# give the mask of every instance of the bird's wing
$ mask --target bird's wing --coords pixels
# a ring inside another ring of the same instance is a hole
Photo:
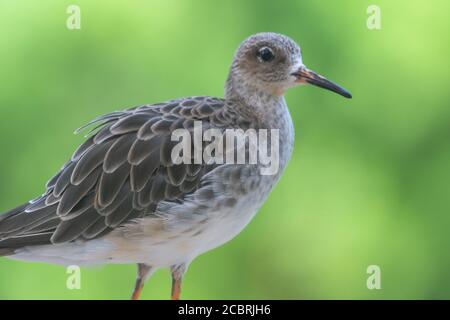
[[[194,121],[202,121],[203,130],[210,127],[224,128],[235,122],[235,115],[227,108],[224,100],[208,97],[194,97],[175,100],[159,104],[141,106],[105,115],[95,119],[82,128],[97,126],[86,141],[76,150],[72,157],[54,177],[47,183],[47,190],[44,195],[5,214],[0,217],[0,248],[16,248],[29,245],[69,242],[78,239],[92,239],[105,234],[127,221],[153,213],[159,201],[179,201],[198,188],[201,179],[212,167],[193,164],[173,164],[171,158],[172,147],[178,142],[171,141],[171,132],[179,127],[192,130]]]

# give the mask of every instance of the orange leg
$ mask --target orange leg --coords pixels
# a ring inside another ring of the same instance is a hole
[[[153,267],[144,264],[138,263],[138,268],[137,277],[134,290],[131,297],[131,300],[139,300],[142,290],[146,281],[153,271]]]
[[[171,267],[172,280],[172,284],[171,299],[174,300],[179,300],[180,298],[181,290],[182,278],[184,273],[186,269],[186,264],[181,264],[183,265],[176,265]]]
[[[131,297],[131,300],[139,300],[144,284],[140,279],[137,279],[136,282],[134,290]]]
[[[181,279],[177,279],[173,278],[172,281],[172,288],[171,299],[174,300],[178,300],[180,299],[181,287]]]

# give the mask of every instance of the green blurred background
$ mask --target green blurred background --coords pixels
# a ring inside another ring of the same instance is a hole
[[[98,115],[131,106],[193,95],[223,96],[223,88],[233,53],[240,42],[254,32],[271,31],[287,34],[300,43],[305,64],[349,89],[355,98],[349,100],[313,87],[296,88],[286,94],[296,129],[296,145],[292,160],[282,179],[252,223],[231,242],[196,259],[185,277],[182,297],[186,299],[317,299],[393,299],[450,298],[450,142],[449,37],[449,1],[348,1],[199,1],[108,1],[0,0],[0,211],[5,211],[42,193],[45,182],[59,169],[84,137],[72,135],[73,130]],[[0,299],[127,299],[134,284],[135,265],[124,265],[82,268],[81,290],[66,290],[67,273],[64,267],[40,263],[29,263],[0,258]],[[170,278],[167,270],[160,270],[147,284],[142,297],[149,299],[167,299],[170,293]],[[367,8],[371,3],[381,7],[381,30],[371,31],[366,28]],[[81,30],[68,30],[66,8],[71,3],[81,7]],[[380,265],[382,290],[367,290],[368,265]]]

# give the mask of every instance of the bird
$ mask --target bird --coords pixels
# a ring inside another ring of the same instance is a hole
[[[85,140],[56,174],[47,182],[44,194],[0,215],[0,255],[17,260],[42,262],[66,265],[137,264],[137,274],[131,299],[139,299],[147,279],[159,268],[169,268],[172,278],[171,299],[180,299],[182,279],[190,263],[201,254],[224,244],[240,233],[253,218],[280,178],[292,154],[294,143],[294,128],[284,95],[288,89],[304,84],[309,84],[329,90],[348,98],[352,97],[348,91],[304,66],[299,45],[288,36],[271,32],[262,32],[250,36],[241,43],[235,52],[225,84],[224,97],[195,96],[133,107],[99,116],[77,130],[87,132]],[[278,130],[279,158],[276,173],[267,175],[261,173],[262,163],[175,163],[171,153],[176,143],[171,137],[174,130],[183,129],[192,132],[196,122],[200,122],[202,129],[216,129],[223,133],[230,129]]]

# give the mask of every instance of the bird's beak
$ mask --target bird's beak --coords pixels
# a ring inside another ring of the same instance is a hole
[[[295,72],[291,74],[296,77],[296,83],[307,83],[329,90],[339,94],[347,98],[352,98],[352,95],[346,90],[340,86],[328,80],[322,76],[310,70],[303,66],[302,66]]]

